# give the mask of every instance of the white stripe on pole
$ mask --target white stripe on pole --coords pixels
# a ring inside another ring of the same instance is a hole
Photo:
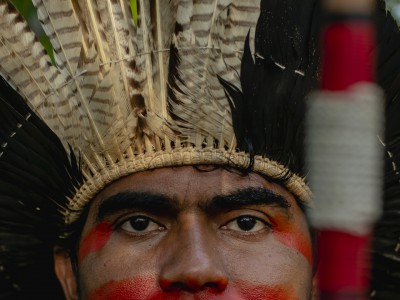
[[[306,123],[306,161],[310,170],[308,179],[314,195],[315,208],[311,213],[311,219],[314,226],[320,229],[334,229],[355,234],[366,234],[379,216],[381,211],[381,197],[383,169],[383,149],[378,136],[383,136],[384,114],[384,108],[383,93],[376,85],[368,83],[361,83],[353,86],[347,91],[335,92],[323,91],[312,93],[308,103],[308,117]]]

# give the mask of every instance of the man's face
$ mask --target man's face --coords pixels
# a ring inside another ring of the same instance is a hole
[[[312,276],[312,246],[307,223],[304,215],[291,194],[279,185],[271,183],[253,172],[247,176],[220,168],[204,167],[205,172],[193,167],[177,167],[137,173],[116,181],[100,192],[92,202],[79,244],[78,259],[80,299],[132,299],[147,299],[151,300],[166,299],[249,299],[288,299],[310,299]]]

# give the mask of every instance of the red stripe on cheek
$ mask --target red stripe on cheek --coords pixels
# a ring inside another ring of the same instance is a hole
[[[119,281],[111,281],[101,286],[90,294],[89,300],[172,300],[187,299],[189,295],[193,295],[191,299],[198,300],[295,300],[299,299],[295,293],[293,288],[289,286],[273,286],[254,284],[243,281],[236,282],[224,291],[218,292],[208,289],[202,290],[192,294],[182,291],[165,292],[161,291],[155,278],[149,277],[139,277],[137,278],[127,279]]]
[[[307,235],[294,226],[289,224],[284,220],[277,220],[276,224],[273,224],[277,231],[274,231],[274,234],[279,241],[283,244],[289,247],[294,249],[302,254],[308,261],[312,266],[313,262],[313,254],[310,235],[309,237],[308,233]]]
[[[159,287],[155,278],[149,277],[139,277],[137,278],[128,279],[117,281],[110,281],[93,291],[89,296],[89,300],[166,300],[173,300],[184,299],[184,295],[188,293],[182,291],[164,292]],[[208,300],[215,299],[217,293],[213,293],[208,291],[202,291],[193,295],[195,300]],[[226,300],[234,300],[239,298],[224,296]],[[225,294],[223,292],[219,295]]]
[[[156,293],[155,291],[157,288],[155,279],[151,277],[141,277],[139,278],[127,279],[119,281],[110,281],[93,291],[89,296],[89,300],[112,300],[116,299],[121,300],[139,300],[148,299],[149,295]]]
[[[272,286],[249,283],[244,281],[237,281],[234,285],[238,290],[243,297],[243,300],[295,300],[299,299],[294,290],[292,286]]]
[[[111,225],[107,222],[102,222],[90,231],[82,240],[79,247],[78,254],[78,261],[81,262],[85,259],[87,255],[94,252],[99,250],[106,245],[111,236],[112,230]]]

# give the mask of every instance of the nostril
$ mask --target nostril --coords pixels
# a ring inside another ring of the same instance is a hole
[[[159,283],[161,289],[166,292],[171,292],[177,289],[176,284],[178,284],[178,282],[172,282],[169,280],[160,280]]]
[[[222,280],[217,280],[212,282],[208,282],[202,287],[205,288],[209,288],[217,292],[222,292],[227,288],[227,284],[228,284],[227,280],[221,279]]]
[[[205,284],[204,287],[205,288],[219,289],[218,288],[219,285],[217,283],[213,282],[209,282]]]
[[[168,292],[184,291],[189,292],[195,292],[205,287],[203,287],[194,281],[188,281],[185,283],[177,281],[173,282],[165,280],[161,280],[163,281],[160,281],[160,286],[163,291]]]
[[[165,292],[170,292],[183,291],[187,291],[188,289],[187,285],[185,283],[177,281],[161,280],[159,284],[160,284],[161,289]]]
[[[228,281],[226,277],[222,277],[222,276],[219,278],[214,278],[213,280],[207,281],[202,285],[202,289],[208,289],[218,293],[222,292],[226,289],[228,285]]]
[[[227,285],[227,280],[218,280],[204,283],[204,285],[197,280],[188,280],[184,282],[177,281],[173,282],[165,280],[160,281],[160,286],[163,291],[168,292],[184,291],[194,293],[203,290],[208,289],[212,290],[216,292],[222,292],[226,289]]]
[[[178,291],[187,290],[186,285],[184,283],[180,282],[173,282],[171,285],[171,291]]]

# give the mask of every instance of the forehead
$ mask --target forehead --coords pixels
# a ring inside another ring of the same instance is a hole
[[[95,207],[104,200],[119,193],[132,191],[135,192],[148,192],[165,195],[179,202],[191,202],[206,201],[218,195],[224,195],[249,187],[264,188],[282,196],[289,201],[295,201],[293,195],[280,185],[275,183],[270,182],[260,175],[251,172],[245,175],[239,171],[234,169],[228,169],[211,166],[181,166],[183,167],[164,168],[141,172],[129,175],[114,182],[101,191],[95,198],[93,202]]]

